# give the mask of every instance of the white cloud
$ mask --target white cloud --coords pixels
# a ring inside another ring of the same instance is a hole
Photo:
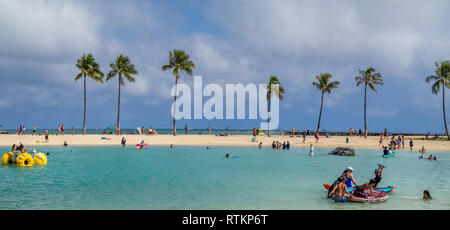
[[[99,27],[102,22],[95,12],[93,12],[81,2],[55,1],[45,1],[41,0],[31,1],[23,1],[4,0],[0,2],[0,12],[0,39],[2,43],[0,46],[0,55],[8,55],[8,57],[17,57],[33,59],[49,58],[53,60],[71,54],[78,54],[83,51],[95,49],[98,45],[99,41],[98,31]]]

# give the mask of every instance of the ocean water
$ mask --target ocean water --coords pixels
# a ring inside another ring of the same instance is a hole
[[[261,151],[255,147],[237,147],[211,146],[209,150],[204,146],[176,146],[173,150],[167,146],[152,146],[145,150],[138,150],[133,146],[122,147],[118,146],[99,146],[71,147],[41,147],[37,150],[45,153],[49,151],[48,165],[29,168],[19,168],[15,166],[0,166],[0,209],[154,209],[259,209],[263,210],[272,209],[321,209],[450,209],[450,152],[430,152],[437,157],[437,161],[419,160],[418,153],[407,150],[398,150],[394,158],[383,159],[380,150],[370,149],[356,149],[356,157],[330,156],[331,148],[316,147],[314,156],[308,156],[308,147],[293,147],[289,150],[274,150],[270,147],[263,147]],[[387,202],[379,204],[335,203],[326,197],[326,192],[322,184],[333,182],[347,166],[353,166],[355,179],[359,183],[367,182],[372,176],[378,162],[386,166],[380,186],[394,185],[395,192]],[[422,191],[428,189],[433,197],[430,201],[422,201]],[[240,158],[224,158],[226,153],[236,153]],[[9,150],[5,147],[0,147],[1,154]]]

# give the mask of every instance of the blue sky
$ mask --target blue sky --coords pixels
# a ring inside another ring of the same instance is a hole
[[[386,127],[394,131],[423,132],[443,132],[442,95],[432,95],[431,88],[424,80],[426,76],[434,73],[434,61],[450,59],[450,3],[446,1],[289,1],[256,0],[252,1],[175,1],[22,1],[0,0],[0,77],[3,92],[0,96],[0,124],[5,128],[17,128],[21,123],[29,127],[35,124],[39,127],[51,128],[63,123],[68,127],[81,127],[83,112],[83,83],[73,81],[77,73],[75,62],[84,53],[92,53],[106,74],[109,70],[109,64],[121,53],[128,56],[140,72],[135,83],[126,84],[121,97],[121,127],[150,126],[157,128],[170,128],[172,124],[170,113],[171,100],[170,91],[175,79],[169,72],[161,72],[161,66],[167,63],[169,51],[176,48],[185,50],[196,64],[195,75],[202,75],[204,83],[226,84],[231,83],[256,84],[267,83],[270,75],[277,75],[286,91],[285,99],[280,104],[280,128],[312,129],[316,127],[320,103],[320,92],[311,85],[318,73],[330,72],[341,84],[332,94],[326,95],[321,128],[332,130],[363,129],[363,88],[356,88],[354,78],[360,69],[372,66],[383,75],[384,86],[378,88],[378,93],[368,92],[368,129],[378,132]],[[88,80],[87,105],[87,128],[99,128],[114,125],[117,114],[117,82],[111,81],[101,85]],[[179,120],[176,125],[182,129],[186,123],[192,128],[206,128],[210,125],[214,128],[258,128],[260,120]],[[183,74],[181,82],[192,86],[193,78]]]

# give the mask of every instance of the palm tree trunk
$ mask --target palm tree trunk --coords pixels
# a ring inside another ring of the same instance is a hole
[[[120,82],[121,84],[121,75],[119,72],[119,76],[118,80],[119,78],[118,94],[118,105],[117,122],[117,131],[116,135],[119,135],[120,133],[120,98],[121,86]]]
[[[267,120],[268,126],[268,137],[272,136],[271,135],[270,124],[270,117],[271,105],[270,101],[271,103],[270,97],[271,99],[271,95],[269,92],[268,107],[268,116]]]
[[[176,106],[177,90],[177,85],[178,77],[175,76],[176,79],[175,84],[175,92],[174,101],[173,116],[174,114],[173,121],[173,136],[174,136],[178,135],[176,133],[176,118],[175,120],[176,116],[175,114],[176,112]]]
[[[445,106],[445,94],[444,87],[445,89],[444,85],[442,88],[443,94],[443,110],[444,122],[445,126],[446,134],[449,140],[450,140],[449,134],[448,131],[446,119]]]
[[[323,98],[324,94],[322,91],[321,99],[321,103],[319,116],[318,123],[317,127],[316,134],[318,134],[320,126],[321,117],[323,105]]]
[[[83,135],[86,134],[86,97],[87,99],[86,94],[86,74],[84,74],[84,109],[83,124]]]
[[[367,87],[367,83],[365,84],[364,97],[364,124],[365,134],[365,138],[367,138],[367,131],[366,116],[366,97]]]

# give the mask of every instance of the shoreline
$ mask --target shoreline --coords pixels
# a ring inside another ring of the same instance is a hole
[[[83,134],[53,135],[49,136],[49,142],[45,143],[44,135],[32,135],[2,134],[0,137],[0,146],[6,147],[21,142],[27,147],[54,146],[62,146],[65,140],[69,146],[120,146],[122,137],[125,137],[127,146],[139,144],[143,140],[150,145],[167,146],[173,145],[198,146],[257,146],[261,141],[263,146],[270,146],[274,140],[280,142],[289,141],[292,146],[304,146],[308,147],[312,143],[317,147],[343,147],[360,148],[381,149],[381,145],[379,145],[379,137],[375,136],[371,136],[366,138],[353,136],[340,136],[320,137],[319,142],[315,142],[314,136],[307,136],[304,144],[302,137],[278,136],[257,136],[255,142],[251,142],[253,135],[234,135],[224,136],[189,134],[190,135],[181,134],[174,136],[167,134],[162,134],[150,136],[142,135],[111,135],[91,134],[81,135]],[[450,151],[450,141],[428,140],[421,140],[424,136],[405,136],[405,150],[409,150],[409,139],[412,138],[414,143],[413,151],[417,151],[423,146],[428,150],[435,150]],[[391,138],[383,139],[383,144],[387,145]],[[346,138],[349,138],[349,143],[346,145]],[[109,140],[100,139],[103,137],[111,139]]]

